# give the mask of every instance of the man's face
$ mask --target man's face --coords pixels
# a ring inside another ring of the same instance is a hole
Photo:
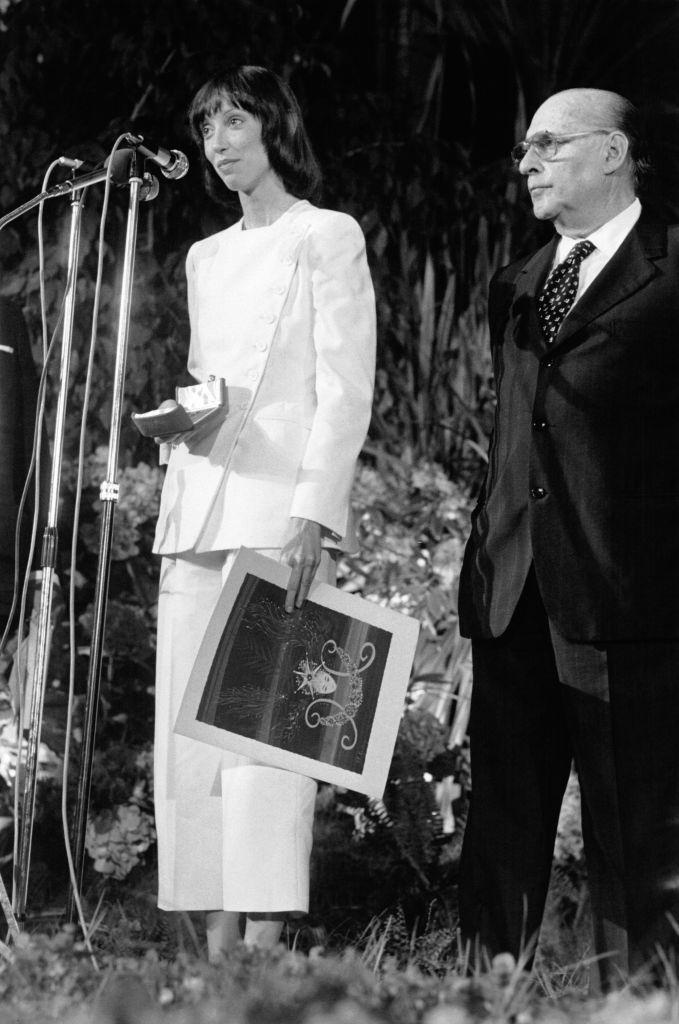
[[[604,160],[606,133],[579,134],[605,126],[605,119],[597,117],[597,110],[578,109],[558,95],[546,101],[534,115],[526,135],[528,140],[545,132],[557,137],[579,133],[577,137],[563,142],[558,147],[555,155],[549,159],[540,157],[534,148],[530,147],[519,163],[519,170],[526,178],[535,216],[541,220],[551,220],[560,233],[574,234],[581,229],[589,230],[597,220],[597,209],[605,209],[606,193],[606,176],[604,172]]]

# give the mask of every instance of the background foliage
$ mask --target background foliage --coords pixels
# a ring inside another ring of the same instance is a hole
[[[299,97],[325,173],[325,204],[353,213],[364,227],[378,302],[379,355],[374,414],[354,497],[362,512],[363,552],[342,566],[344,586],[418,616],[424,624],[413,677],[411,716],[404,725],[383,806],[358,805],[351,795],[326,795],[319,817],[318,908],[334,914],[329,878],[349,880],[351,865],[375,865],[332,920],[336,926],[359,905],[376,912],[397,906],[411,920],[424,918],[435,894],[454,884],[456,814],[465,815],[464,698],[469,683],[468,649],[457,633],[455,588],[469,508],[479,482],[493,406],[485,317],[487,284],[494,270],[542,237],[505,155],[539,103],[555,89],[588,84],[622,91],[647,109],[660,154],[654,190],[644,199],[673,213],[679,210],[677,108],[679,17],[677,0],[323,0],[169,0],[161,6],[148,0],[1,0],[0,10],[0,127],[0,209],[9,210],[39,191],[45,167],[61,153],[99,163],[121,130],[138,129],[168,146],[186,149],[193,163],[185,180],[161,183],[159,197],[141,208],[120,471],[121,500],[116,519],[105,665],[93,799],[93,848],[110,876],[118,871],[102,837],[125,834],[139,854],[149,835],[143,815],[150,809],[148,750],[151,736],[156,565],[149,552],[160,479],[154,446],[134,432],[127,413],[156,406],[182,382],[188,334],[183,263],[189,244],[237,218],[235,205],[218,207],[205,196],[183,116],[197,85],[221,65],[246,61],[267,64],[288,78]],[[115,194],[106,233],[98,350],[88,431],[84,502],[77,577],[78,687],[82,697],[98,539],[98,485],[105,461],[126,195]],[[89,338],[101,194],[86,199],[62,498],[65,539],[73,507],[74,465]],[[0,290],[21,303],[41,358],[35,217],[30,215],[0,232]],[[45,210],[47,323],[55,328],[63,290],[68,204],[52,201]],[[63,713],[63,643],[50,700]],[[44,786],[45,822],[57,798]],[[451,772],[459,790],[441,791]],[[441,920],[451,926],[446,899]]]

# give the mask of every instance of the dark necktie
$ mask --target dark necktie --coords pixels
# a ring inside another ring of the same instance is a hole
[[[560,326],[574,302],[578,287],[580,263],[596,248],[590,240],[582,240],[573,247],[565,260],[554,268],[538,298],[538,306],[540,322],[545,341],[550,345],[554,342]]]

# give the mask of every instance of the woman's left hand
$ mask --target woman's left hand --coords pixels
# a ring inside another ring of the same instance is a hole
[[[291,522],[294,533],[291,539],[282,550],[281,560],[292,567],[292,571],[286,592],[285,611],[290,612],[302,605],[307,596],[321,559],[321,525],[315,521],[292,517]]]

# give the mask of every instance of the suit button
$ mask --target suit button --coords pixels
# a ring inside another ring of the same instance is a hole
[[[272,291],[276,294],[281,295],[286,291],[286,289],[284,285],[277,285],[272,287]]]
[[[550,360],[545,361],[544,365],[546,368],[550,368],[553,366],[554,360],[552,359],[548,359]]]
[[[534,500],[539,500],[545,497],[547,493],[545,489],[539,486],[537,487],[532,487],[530,490],[530,497]]]
[[[542,431],[546,430],[548,425],[546,421],[539,419],[535,419],[532,423],[532,429],[535,431]]]
[[[270,313],[260,313],[260,319],[269,324],[273,323],[276,319],[274,315]]]
[[[268,346],[267,347],[267,343],[263,341],[259,341],[254,344],[254,348],[259,351],[266,351]]]

